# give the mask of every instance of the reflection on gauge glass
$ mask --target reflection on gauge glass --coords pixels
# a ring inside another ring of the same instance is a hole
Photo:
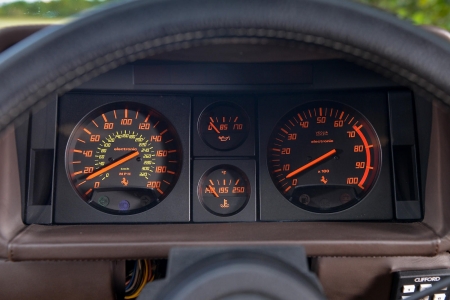
[[[304,209],[316,212],[335,212],[351,207],[363,199],[370,191],[374,185],[380,171],[381,148],[377,134],[371,124],[361,113],[350,107],[340,103],[328,101],[306,103],[288,112],[277,124],[271,135],[268,146],[268,161],[269,171],[274,184],[282,195],[294,204]]]
[[[92,111],[80,121],[73,131],[69,139],[66,150],[66,167],[67,175],[73,187],[82,199],[95,208],[112,214],[125,214],[136,213],[151,208],[160,202],[171,192],[177,181],[181,170],[182,156],[181,146],[177,133],[169,121],[161,114],[155,110],[143,104],[131,102],[117,102],[102,106]]]
[[[220,103],[215,103],[206,108],[201,114],[198,123],[198,132],[204,142],[211,148],[222,151],[232,150],[240,146],[247,138],[249,131],[249,118],[244,109],[230,102],[218,102]]]
[[[219,165],[208,170],[201,178],[198,185],[198,196],[203,206],[210,212],[219,216],[229,216],[237,213],[243,209],[246,206],[250,196],[250,185],[247,177],[243,171],[236,167],[231,165]]]

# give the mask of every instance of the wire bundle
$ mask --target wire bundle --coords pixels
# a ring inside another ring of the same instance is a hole
[[[138,297],[145,285],[149,282],[153,281],[155,277],[152,267],[151,261],[143,259],[134,261],[134,266],[127,275],[126,279],[125,294],[125,299],[134,299]]]

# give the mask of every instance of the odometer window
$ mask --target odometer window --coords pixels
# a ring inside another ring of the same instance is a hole
[[[271,177],[278,190],[287,200],[304,209],[315,212],[336,212],[352,206],[359,202],[370,192],[379,174],[381,153],[379,140],[370,122],[360,113],[351,107],[335,102],[323,101],[308,103],[300,106],[287,113],[277,124],[271,135],[268,146],[268,164]]]
[[[182,150],[178,135],[170,122],[159,112],[145,105],[131,102],[116,102],[97,108],[82,119],[73,131],[69,139],[66,150],[66,165],[67,175],[74,189],[82,199],[95,208],[109,213],[122,214],[136,213],[153,207],[165,198],[173,188],[177,181],[181,170]]]

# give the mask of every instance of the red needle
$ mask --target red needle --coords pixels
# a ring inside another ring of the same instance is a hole
[[[286,178],[290,178],[296,175],[310,167],[318,163],[331,156],[337,152],[336,149],[332,149],[332,150],[328,152],[314,160],[308,163],[292,172],[287,175]]]
[[[94,178],[126,162],[130,160],[139,155],[139,153],[140,152],[136,151],[132,153],[113,163],[93,173],[86,178],[86,180],[89,180]]]
[[[211,127],[219,134],[220,134],[220,132],[215,125],[211,122],[210,123]]]
[[[219,197],[219,196],[216,192],[214,188],[210,185],[209,186],[210,190],[214,195],[215,197]]]

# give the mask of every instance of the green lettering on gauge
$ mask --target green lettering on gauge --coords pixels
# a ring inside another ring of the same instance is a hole
[[[370,122],[359,112],[349,106],[336,102],[323,101],[307,103],[296,108],[287,113],[277,124],[271,135],[268,146],[268,165],[271,178],[280,193],[288,200],[297,206],[310,211],[322,213],[339,211],[354,205],[363,199],[372,190],[380,171],[381,148],[378,137]]]
[[[68,178],[77,194],[90,205],[99,210],[115,214],[127,214],[136,213],[153,207],[163,200],[171,191],[177,182],[181,170],[182,156],[182,149],[177,133],[169,121],[161,113],[143,104],[131,102],[117,102],[102,106],[91,112],[80,121],[73,131],[69,139],[66,150],[66,169]]]

